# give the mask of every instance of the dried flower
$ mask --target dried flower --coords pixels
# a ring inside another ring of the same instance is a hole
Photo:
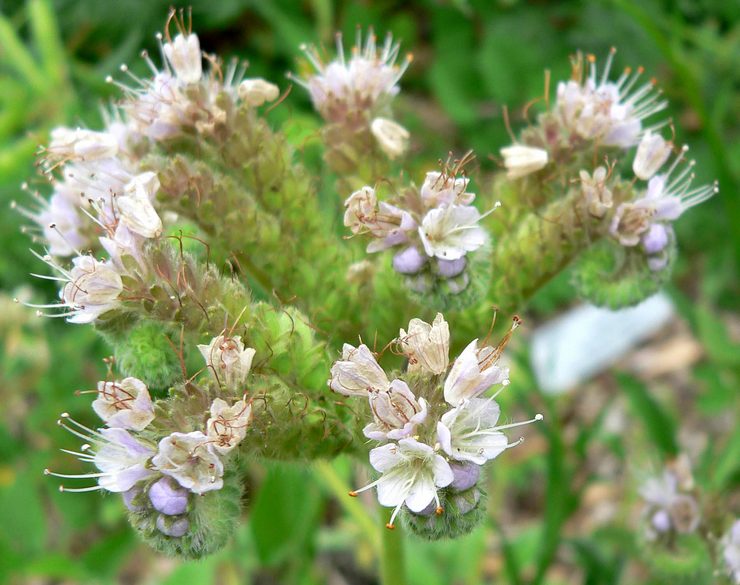
[[[199,430],[188,433],[174,432],[160,441],[157,454],[152,458],[152,464],[154,468],[164,474],[172,477],[183,487],[198,495],[213,490],[220,490],[223,486],[223,465],[220,459],[211,449],[211,440]]]
[[[241,99],[250,106],[255,107],[261,106],[266,102],[272,102],[278,98],[280,91],[276,85],[261,78],[250,78],[241,82],[238,87],[238,94]]]
[[[231,336],[221,335],[212,339],[208,345],[198,345],[199,350],[211,372],[218,381],[232,387],[238,387],[244,383],[251,368],[252,361],[256,351],[251,348],[245,348],[240,336]]]
[[[660,169],[670,156],[672,149],[672,143],[666,141],[658,134],[654,134],[650,131],[646,131],[639,143],[633,163],[633,172],[640,180],[649,180]]]
[[[601,219],[613,205],[612,191],[607,187],[606,182],[608,175],[607,169],[603,166],[599,166],[594,171],[592,176],[587,171],[581,170],[579,174],[581,182],[581,187],[587,211],[593,216]]]
[[[381,149],[389,158],[394,159],[400,157],[407,151],[410,134],[403,126],[386,118],[378,117],[373,120],[371,124],[371,132],[376,139]]]
[[[243,400],[236,401],[233,405],[229,406],[227,402],[217,397],[212,403],[210,409],[210,417],[207,422],[207,435],[213,442],[213,449],[222,454],[228,453],[242,441],[246,435],[252,411],[252,406]]]
[[[348,396],[354,395],[365,396],[371,391],[386,391],[391,386],[386,375],[367,346],[362,344],[356,348],[349,344],[344,344],[341,360],[335,362],[331,369],[331,378],[328,383],[332,390]]]
[[[449,327],[442,314],[438,313],[431,325],[419,319],[413,319],[409,322],[408,333],[401,328],[398,338],[403,352],[409,361],[408,371],[415,371],[419,370],[433,374],[441,374],[445,372],[449,364],[449,348],[450,338]]]
[[[426,401],[422,398],[417,399],[403,380],[396,379],[391,382],[388,390],[373,390],[369,392],[369,401],[374,420],[362,430],[366,437],[380,441],[390,439],[400,439],[410,436],[418,425],[426,419],[428,408]]]
[[[139,379],[132,377],[128,377],[120,381],[108,382],[102,381],[98,383],[98,396],[92,403],[93,409],[110,428],[122,428],[131,430],[140,431],[147,427],[155,417],[153,405],[146,385]]]

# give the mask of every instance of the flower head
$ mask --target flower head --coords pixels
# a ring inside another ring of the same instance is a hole
[[[240,336],[233,336],[221,335],[212,339],[208,345],[198,345],[198,349],[205,360],[208,367],[217,380],[229,386],[239,386],[244,383],[251,367],[256,350],[249,348],[245,348]]]
[[[370,453],[370,463],[382,475],[378,480],[350,494],[354,495],[372,487],[377,487],[378,500],[381,505],[395,508],[388,525],[391,529],[398,513],[405,504],[412,512],[421,512],[432,502],[436,501],[437,509],[441,512],[437,490],[450,484],[454,478],[452,470],[446,460],[435,452],[433,448],[412,438],[408,438],[373,449]]]
[[[317,49],[312,46],[303,46],[302,49],[317,72],[304,79],[292,78],[306,88],[316,109],[327,122],[344,123],[366,112],[377,112],[391,100],[399,91],[398,83],[411,60],[409,55],[400,66],[396,64],[400,47],[389,34],[381,48],[376,45],[376,37],[371,29],[364,44],[359,28],[356,43],[352,49],[350,58],[346,59],[341,35],[337,35],[337,57],[326,64]]]
[[[648,235],[652,225],[656,223],[668,224],[675,220],[687,210],[705,201],[719,190],[716,184],[700,186],[692,189],[694,161],[691,161],[678,171],[678,165],[682,162],[688,147],[684,146],[680,153],[665,173],[653,175],[649,180],[645,192],[634,201],[621,204],[617,209],[610,226],[610,233],[624,246],[636,246]]]
[[[366,345],[362,344],[356,348],[349,344],[344,344],[341,360],[335,362],[331,369],[331,378],[329,382],[330,388],[338,393],[350,396],[354,395],[365,396],[372,391],[386,391],[391,386],[385,373],[379,365],[371,351]]]
[[[75,492],[83,492],[101,490],[120,493],[131,489],[139,482],[153,475],[153,471],[148,467],[148,463],[155,452],[151,446],[135,437],[123,428],[107,428],[93,430],[72,419],[68,414],[64,413],[58,422],[59,425],[85,441],[79,452],[65,451],[78,457],[81,461],[92,464],[98,469],[98,473],[78,474],[80,475],[60,474],[45,470],[45,474],[68,479],[76,479],[93,478],[97,479],[97,485],[80,488],[70,488],[60,485],[60,491]]]
[[[431,325],[419,319],[413,319],[409,322],[408,333],[402,328],[399,334],[399,340],[403,352],[409,360],[409,371],[419,370],[433,374],[441,374],[446,371],[449,363],[449,346],[450,338],[449,327],[442,314],[438,313]]]
[[[213,441],[213,449],[221,454],[228,453],[242,441],[246,435],[252,411],[252,406],[243,400],[238,400],[231,406],[221,398],[215,398],[210,407],[210,417],[207,422],[207,435]]]
[[[448,260],[456,260],[468,253],[476,250],[488,242],[488,236],[484,229],[478,225],[481,215],[476,208],[470,206],[450,205],[446,207],[432,209],[424,217],[418,231],[421,241],[428,256]]]
[[[128,377],[120,381],[108,382],[102,381],[98,383],[98,396],[92,403],[93,409],[110,428],[122,428],[131,430],[140,431],[147,427],[155,417],[153,405],[146,385],[139,379],[132,377]]]
[[[211,439],[200,431],[195,431],[188,433],[175,432],[164,438],[159,443],[158,452],[152,459],[152,465],[160,472],[173,478],[183,487],[197,494],[223,488],[223,465],[219,457],[211,449]]]
[[[368,393],[370,407],[373,414],[374,421],[364,428],[363,432],[368,438],[376,440],[399,439],[410,436],[418,425],[426,419],[428,408],[426,401],[422,398],[417,399],[403,380],[396,379],[391,382],[388,390],[373,390]]]
[[[588,55],[588,76],[583,80],[583,63],[580,58],[574,65],[573,80],[558,83],[556,108],[565,127],[571,132],[587,140],[597,140],[606,146],[613,146],[626,149],[634,145],[639,141],[642,130],[642,121],[667,107],[667,102],[662,100],[652,81],[637,85],[644,70],[640,67],[634,73],[628,67],[615,83],[608,80],[615,49],[611,50],[600,77],[597,72],[596,58]]]

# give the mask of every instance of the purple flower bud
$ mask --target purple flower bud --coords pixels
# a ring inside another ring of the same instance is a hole
[[[428,259],[425,256],[421,254],[416,247],[411,246],[394,255],[393,260],[393,267],[395,271],[404,274],[414,274],[420,271]]]
[[[467,262],[465,256],[454,260],[437,259],[439,274],[445,278],[452,278],[462,273],[466,266]]]
[[[458,294],[464,291],[468,287],[470,280],[468,273],[464,273],[459,277],[454,279],[450,279],[446,282],[449,290],[452,294]]]
[[[477,484],[480,476],[480,466],[470,462],[450,462],[449,465],[452,470],[454,478],[449,488],[455,491],[463,491],[471,488]]]
[[[189,528],[189,522],[186,517],[174,518],[169,518],[160,514],[156,521],[156,528],[162,533],[168,536],[178,538],[184,536],[187,532]]]
[[[668,231],[664,225],[659,223],[653,223],[647,232],[642,237],[643,248],[647,254],[655,254],[661,252],[667,245],[669,241]]]
[[[667,511],[661,509],[654,514],[651,519],[651,523],[653,527],[657,532],[661,533],[665,533],[669,531],[671,527],[671,522],[670,517]]]
[[[141,494],[142,490],[138,487],[132,487],[132,488],[122,493],[123,500],[125,505],[129,511],[135,512],[139,512],[143,510],[145,506],[137,505],[133,500]]]
[[[189,492],[167,477],[163,477],[152,485],[149,490],[149,497],[152,504],[155,509],[163,514],[172,516],[182,514],[186,511]]]

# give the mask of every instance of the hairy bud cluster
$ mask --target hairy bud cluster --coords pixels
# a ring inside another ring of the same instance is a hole
[[[345,344],[341,358],[332,366],[329,386],[335,393],[367,399],[371,420],[363,430],[366,437],[381,444],[370,451],[370,462],[381,478],[349,495],[376,487],[380,505],[395,508],[387,527],[393,528],[396,516],[404,509],[413,515],[428,517],[448,514],[466,518],[477,508],[482,494],[477,487],[481,466],[522,441],[511,443],[502,431],[542,419],[541,414],[530,421],[499,426],[500,409],[494,398],[508,383],[508,369],[499,364],[499,359],[510,334],[496,347],[473,340],[450,366],[449,361],[449,325],[439,313],[431,325],[417,318],[410,321],[408,331],[401,329],[395,345],[408,360],[408,371],[390,380],[368,347]],[[455,526],[473,528],[475,523],[452,521]],[[501,387],[492,397],[482,397],[493,386]]]
[[[441,288],[450,295],[458,295],[467,289],[471,280],[469,260],[471,254],[488,246],[490,239],[485,229],[478,224],[486,214],[482,214],[472,205],[475,195],[466,191],[470,180],[450,172],[427,172],[422,188],[408,187],[400,196],[388,201],[379,201],[374,188],[366,186],[352,194],[345,202],[344,224],[356,235],[367,235],[373,238],[365,250],[370,254],[392,248],[398,250],[394,255],[392,265],[396,272],[405,276],[406,283],[411,290],[420,293],[428,293]]]

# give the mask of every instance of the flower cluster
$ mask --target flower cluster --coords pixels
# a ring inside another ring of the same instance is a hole
[[[641,487],[640,494],[645,504],[644,516],[647,520],[647,536],[652,539],[659,539],[671,534],[686,534],[694,532],[698,528],[700,521],[700,510],[696,499],[692,492],[693,488],[693,480],[687,461],[683,458],[679,458],[676,462],[665,469],[662,475],[648,479]]]
[[[39,309],[56,308],[73,323],[90,323],[117,306],[124,290],[124,280],[133,266],[144,273],[147,269],[146,256],[147,241],[161,237],[165,227],[156,207],[160,183],[157,173],[144,168],[143,159],[160,141],[192,130],[205,132],[226,121],[226,112],[241,102],[251,108],[277,98],[279,88],[261,79],[242,80],[243,70],[238,73],[234,62],[225,75],[212,59],[212,70],[204,74],[198,37],[185,27],[182,17],[172,10],[164,38],[159,35],[165,68],[159,72],[148,55],[143,54],[153,73],[152,79],[131,76],[138,86],[132,89],[119,83],[126,96],[108,117],[103,131],[61,127],[52,131],[50,143],[42,152],[41,168],[54,187],[48,201],[35,192],[36,210],[14,205],[23,215],[35,223],[36,239],[45,245],[46,253],[39,257],[59,274],[51,278],[61,283],[60,303],[33,306]],[[173,38],[169,34],[169,24],[174,20],[180,32]],[[107,253],[108,259],[98,260],[102,251]],[[71,257],[71,268],[61,263]]]
[[[609,76],[614,55],[616,51],[612,48],[600,76],[598,76],[596,58],[592,55],[587,56],[588,70],[584,80],[583,60],[579,58],[574,64],[572,80],[558,83],[555,107],[564,128],[572,135],[584,140],[595,141],[603,145],[626,149],[636,145],[643,132],[643,120],[666,108],[667,103],[656,89],[652,80],[639,84],[644,71],[642,67],[633,72],[630,68],[625,69],[617,81],[610,81]]]
[[[199,40],[182,18],[173,9],[163,35],[157,35],[163,57],[163,66],[160,70],[146,52],[141,53],[152,73],[152,78],[141,78],[130,73],[125,64],[120,70],[127,74],[132,82],[131,86],[108,77],[108,81],[117,85],[123,90],[127,98],[122,105],[130,123],[132,131],[153,140],[165,140],[183,133],[194,131],[203,134],[211,134],[223,128],[229,123],[230,107],[239,99],[250,106],[259,106],[278,97],[279,89],[273,84],[259,78],[244,79],[245,68],[233,60],[224,70],[222,65],[215,57],[209,57],[210,69],[204,71]],[[173,20],[178,30],[174,38],[170,36],[170,24]]]
[[[371,420],[363,430],[365,437],[382,443],[370,451],[370,463],[381,477],[352,495],[376,486],[380,505],[394,508],[388,527],[393,528],[395,518],[404,507],[413,515],[427,517],[443,515],[447,501],[456,515],[465,516],[478,507],[482,493],[477,487],[481,466],[518,442],[511,443],[502,431],[542,419],[540,414],[531,421],[499,425],[500,408],[494,398],[509,383],[508,370],[498,362],[509,335],[496,347],[473,340],[450,366],[449,361],[450,328],[440,313],[431,324],[415,318],[411,320],[407,331],[401,329],[395,345],[408,361],[407,371],[390,379],[367,346],[344,345],[342,356],[332,367],[329,385],[332,390],[347,396],[358,396],[368,401]],[[484,397],[485,391],[499,385],[495,395]]]
[[[79,452],[65,451],[98,468],[96,473],[62,474],[46,470],[45,474],[68,479],[96,478],[96,485],[79,488],[60,486],[60,491],[79,492],[102,490],[122,494],[127,507],[133,512],[140,513],[151,511],[157,515],[155,525],[162,534],[175,538],[185,536],[189,527],[188,513],[192,494],[200,495],[222,489],[225,465],[224,461],[247,435],[252,412],[251,402],[243,398],[238,400],[216,397],[211,401],[209,410],[195,420],[189,432],[172,432],[163,436],[162,423],[155,425],[156,410],[146,385],[136,378],[128,377],[119,381],[100,381],[92,407],[105,424],[104,428],[92,429],[63,414],[58,424],[85,441]],[[238,338],[230,339],[222,335],[214,339],[209,346],[215,349],[206,356],[208,368],[213,368],[212,356],[219,352],[219,373],[227,379],[243,383],[249,371],[254,350],[243,348]],[[234,354],[236,346],[242,348],[239,355]]]
[[[657,134],[646,132],[639,143],[633,163],[633,170],[636,177],[647,182],[647,187],[631,201],[620,204],[613,215],[609,229],[610,233],[621,245],[629,247],[641,246],[651,270],[660,271],[668,264],[670,246],[674,238],[671,222],[675,220],[687,210],[705,201],[718,191],[717,183],[692,188],[694,160],[684,163],[684,156],[689,147],[684,145],[666,171],[658,173],[671,155],[673,145]],[[584,191],[588,185],[584,182]]]
[[[316,72],[304,78],[290,77],[307,89],[314,106],[326,122],[341,128],[343,133],[350,134],[370,131],[382,151],[392,159],[405,153],[409,136],[405,128],[388,118],[390,102],[399,91],[398,83],[411,61],[410,54],[400,65],[396,64],[400,47],[388,33],[382,47],[377,47],[375,34],[370,30],[363,44],[362,33],[358,28],[356,41],[350,57],[346,58],[341,34],[336,37],[337,57],[326,64],[316,47],[305,45],[301,47]]]
[[[469,178],[445,171],[428,172],[420,189],[413,186],[407,189],[394,202],[378,201],[374,187],[366,186],[352,194],[345,202],[344,224],[356,235],[366,234],[373,238],[365,250],[370,254],[392,248],[401,249],[394,255],[392,264],[395,271],[406,276],[409,287],[418,292],[428,292],[443,281],[452,294],[457,294],[466,289],[470,281],[467,255],[487,245],[490,237],[478,223],[484,216],[472,205],[475,195],[467,191]]]

